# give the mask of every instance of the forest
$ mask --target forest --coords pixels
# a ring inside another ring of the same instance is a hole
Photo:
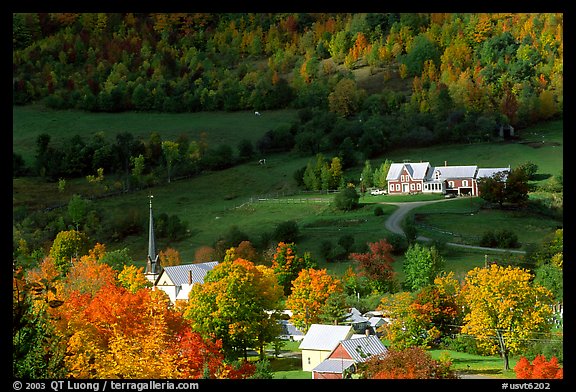
[[[481,136],[497,124],[504,123],[519,127],[562,114],[563,107],[563,13],[461,14],[374,14],[304,14],[180,14],[30,13],[13,15],[13,103],[19,105],[42,100],[51,108],[112,112],[128,110],[174,112],[255,110],[259,111],[291,107],[329,112],[343,118],[360,118],[371,123],[375,131],[385,132],[385,139],[409,138],[423,142]],[[371,75],[361,83],[355,73],[361,69]]]

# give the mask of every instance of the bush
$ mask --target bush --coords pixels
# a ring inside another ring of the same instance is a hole
[[[384,213],[382,207],[378,206],[374,209],[374,215],[377,216],[382,216]]]
[[[344,189],[338,193],[336,195],[334,199],[334,205],[336,209],[345,211],[349,211],[353,210],[358,207],[359,195],[354,187],[349,186]]]
[[[496,232],[492,230],[486,231],[482,236],[480,242],[480,246],[496,248],[515,248],[519,247],[518,238],[516,234],[509,230],[503,228],[503,230]]]
[[[277,225],[276,229],[275,229],[273,237],[278,241],[282,241],[288,243],[296,242],[299,234],[299,227],[295,221],[286,221]]]
[[[455,337],[447,336],[442,339],[441,347],[451,350],[465,353],[473,355],[479,355],[480,353],[476,344],[476,340],[472,337],[467,335],[456,335]]]

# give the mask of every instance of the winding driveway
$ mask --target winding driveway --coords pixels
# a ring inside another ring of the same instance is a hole
[[[398,207],[388,218],[385,223],[385,227],[390,231],[397,234],[404,235],[404,232],[402,228],[402,223],[407,213],[413,209],[423,205],[441,202],[447,202],[455,199],[442,199],[438,200],[409,202],[381,202],[377,204],[385,204],[394,205]],[[456,247],[481,250],[503,252],[507,252],[521,254],[525,254],[526,252],[521,250],[505,249],[485,247],[447,242],[446,245]],[[418,236],[417,239],[421,241],[431,241],[430,237]]]

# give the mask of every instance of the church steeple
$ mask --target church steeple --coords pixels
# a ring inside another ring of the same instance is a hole
[[[150,199],[149,204],[149,224],[148,251],[146,268],[145,275],[154,283],[157,277],[160,273],[161,266],[160,265],[158,256],[156,253],[153,220],[152,201],[153,195],[150,195],[149,198]]]

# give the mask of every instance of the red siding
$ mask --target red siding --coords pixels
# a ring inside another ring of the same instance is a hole
[[[335,350],[330,354],[328,358],[333,359],[353,359],[347,351],[343,348],[341,344],[339,344]]]
[[[400,175],[400,180],[392,180],[388,181],[389,185],[388,189],[389,193],[399,193],[418,192],[422,192],[423,188],[423,181],[418,179],[412,179],[405,167],[404,167]],[[396,184],[400,184],[400,188],[398,191],[396,188]],[[394,188],[392,191],[391,186],[394,183]],[[407,189],[405,189],[405,184],[407,184]],[[418,190],[418,184],[420,184],[420,188]],[[401,180],[404,179],[404,181]]]
[[[334,373],[321,373],[313,372],[312,377],[314,379],[342,379],[342,374]]]

